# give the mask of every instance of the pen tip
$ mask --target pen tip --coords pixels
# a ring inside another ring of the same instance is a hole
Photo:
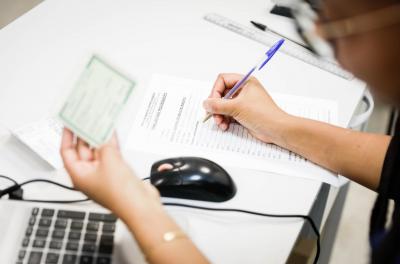
[[[207,114],[203,120],[202,122],[204,123],[212,116],[209,114]]]

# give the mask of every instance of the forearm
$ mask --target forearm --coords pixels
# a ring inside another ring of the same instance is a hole
[[[369,188],[374,190],[378,187],[384,159],[390,140],[389,136],[366,133],[355,131],[334,126],[324,123],[307,119],[289,116],[280,127],[282,128],[279,132],[275,143],[296,153],[328,169],[338,173]]]
[[[159,205],[149,204],[148,206],[143,204],[139,206],[133,205],[126,209],[122,219],[133,234],[140,247],[146,256],[147,261],[150,263],[200,263],[209,263],[206,259],[189,238],[182,238],[167,242],[163,241],[163,235],[167,232],[180,230],[180,228],[167,213],[166,213],[161,204]]]

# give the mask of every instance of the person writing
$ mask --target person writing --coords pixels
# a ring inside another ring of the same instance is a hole
[[[206,111],[213,114],[214,121],[220,129],[227,130],[232,121],[240,123],[254,136],[262,141],[275,144],[294,152],[330,170],[338,173],[375,191],[379,194],[372,212],[370,229],[371,263],[400,263],[400,253],[398,247],[400,240],[400,175],[400,125],[398,125],[394,136],[378,135],[350,130],[311,120],[290,115],[277,106],[261,83],[254,78],[249,79],[236,96],[231,101],[222,98],[243,76],[236,74],[219,74],[209,98],[203,102]],[[127,225],[150,263],[207,263],[208,261],[163,209],[158,192],[154,187],[141,181],[123,160],[115,137],[107,144],[96,150],[90,149],[86,143],[80,140],[74,143],[72,133],[65,128],[62,141],[61,154],[66,168],[72,179],[74,186],[95,201],[109,209]],[[316,35],[325,39],[334,50],[336,58],[343,67],[368,84],[371,90],[378,96],[395,104],[400,104],[400,51],[397,46],[400,41],[400,1],[396,0],[373,1],[369,0],[327,0],[322,2],[315,30]],[[395,208],[390,226],[385,228],[389,199],[395,200]],[[311,48],[318,50],[318,42],[308,36]]]

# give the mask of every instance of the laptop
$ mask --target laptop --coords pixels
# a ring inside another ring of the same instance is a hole
[[[49,264],[87,264],[146,263],[139,249],[132,236],[123,223],[110,213],[100,209],[95,209],[70,205],[38,204],[16,201],[0,200],[0,249],[1,263],[34,264],[44,263]]]

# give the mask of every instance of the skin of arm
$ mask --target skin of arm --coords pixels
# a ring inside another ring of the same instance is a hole
[[[121,217],[135,237],[139,244],[143,252],[147,253],[146,258],[150,263],[158,263],[162,264],[173,263],[199,263],[197,264],[209,263],[206,259],[191,241],[189,238],[181,239],[177,239],[172,242],[167,243],[162,241],[162,237],[166,232],[178,230],[180,229],[170,216],[169,216],[160,205],[153,209],[147,205],[140,205],[140,209],[135,205],[128,205],[128,209],[123,214],[122,212]]]
[[[324,123],[316,121],[292,116],[288,116],[283,122],[279,135],[275,140],[275,144],[279,145],[301,155],[306,158],[330,170],[345,176],[354,181],[370,189],[376,190],[379,186],[380,176],[386,152],[391,138],[385,135],[380,135],[355,131],[334,126]]]
[[[330,170],[345,176],[371,189],[376,190],[379,184],[384,159],[391,137],[354,131],[312,120],[297,117],[287,114],[277,106],[264,88],[255,78],[251,78],[234,98],[227,100],[222,98],[243,76],[236,74],[219,74],[209,97],[203,104],[206,111],[213,114],[214,122],[223,130],[227,130],[232,119],[246,127],[252,135],[265,142],[275,144],[292,151]]]
[[[83,141],[79,139],[75,141],[71,131],[64,129],[61,147],[61,155],[66,169],[70,176],[75,188],[81,191],[104,207],[109,209],[126,224],[138,243],[148,262],[160,264],[175,263],[208,263],[207,260],[191,241],[188,237],[178,238],[169,242],[163,241],[163,235],[168,232],[180,231],[180,228],[166,212],[161,203],[159,193],[152,185],[137,178],[134,173],[122,158],[115,135],[108,144],[96,149],[92,149]]]

